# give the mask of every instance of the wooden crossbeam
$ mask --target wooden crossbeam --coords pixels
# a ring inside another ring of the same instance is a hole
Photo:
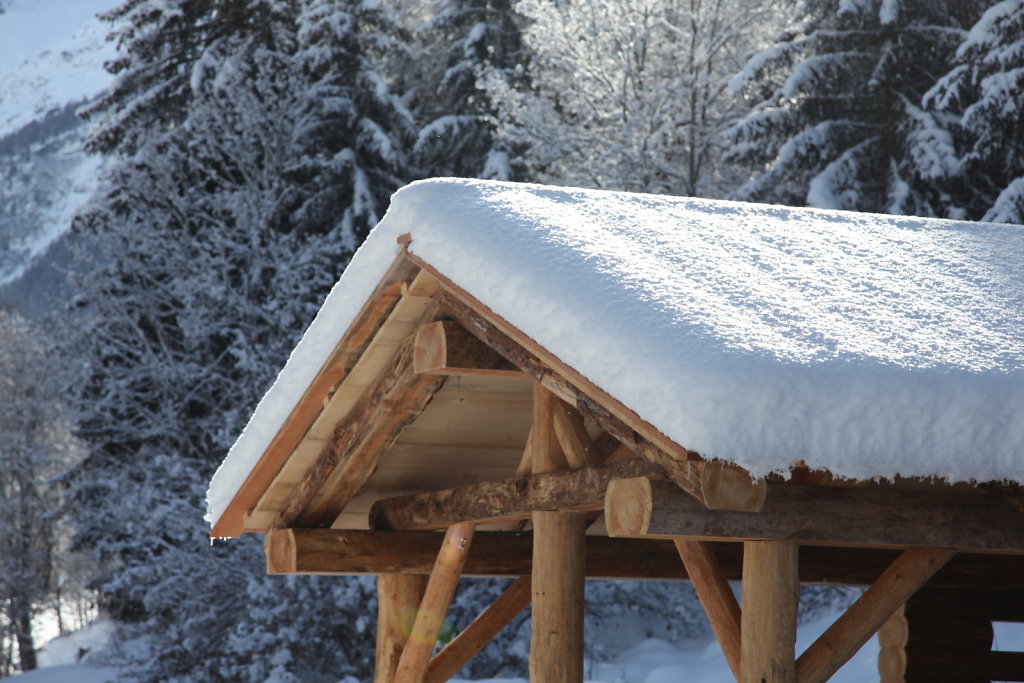
[[[801,655],[796,664],[796,682],[801,683],[823,683],[857,652],[860,648],[893,614],[903,604],[953,557],[955,551],[942,548],[917,548],[905,551],[861,596],[858,600]]]
[[[442,683],[450,679],[474,656],[478,653],[531,602],[531,577],[521,577],[514,582],[486,609],[429,661],[424,683]]]
[[[468,376],[514,377],[518,378],[523,376],[522,372],[494,350],[480,342],[457,323],[453,321],[435,321],[422,325],[416,335],[414,354],[414,367],[416,372],[430,374]]]
[[[268,574],[370,575],[389,574],[430,574],[444,535],[433,531],[389,532],[328,529],[286,529],[267,532],[264,545]],[[616,538],[588,536],[586,551],[587,577],[593,579],[689,580],[672,540]],[[807,546],[801,548],[800,574],[802,583],[845,585],[870,585],[900,555],[897,551],[885,549],[836,548]],[[999,589],[996,591],[1024,591],[1024,555],[959,554],[930,581],[930,587]],[[530,533],[477,531],[474,536],[474,549],[464,569],[464,576],[513,578],[531,574],[532,537]],[[726,579],[733,582],[741,578],[742,543],[711,543]]]
[[[444,312],[456,320],[468,331],[561,399],[595,421],[601,428],[657,467],[663,475],[711,509],[758,510],[764,501],[765,485],[763,480],[756,481],[738,467],[703,462],[699,455],[676,444],[598,387],[521,333],[423,262],[410,255],[419,264],[438,278],[443,288],[439,295]]]
[[[951,547],[966,552],[1024,553],[1024,517],[1004,501],[982,491],[960,488],[899,489],[888,487],[825,487],[773,484],[763,509],[758,514],[707,510],[667,482],[638,479],[612,481],[607,488],[605,507],[609,535],[627,537],[695,537],[710,540],[788,540],[805,544],[903,548],[916,547]]]
[[[674,543],[697,595],[703,607],[727,662],[735,677],[739,681],[741,673],[741,609],[723,572],[720,564],[711,544],[704,541],[677,539]]]
[[[570,470],[556,470],[498,481],[477,483],[445,490],[379,500],[372,506],[369,518],[370,528],[377,530],[408,530],[441,529],[460,521],[488,522],[527,519],[533,511],[562,509],[599,510],[603,507],[606,488],[612,480],[655,474],[653,466],[641,459],[635,458],[629,461]]]
[[[474,524],[455,524],[447,530],[419,607],[408,639],[402,652],[394,679],[395,683],[421,683],[425,676],[431,653],[436,643],[469,551],[474,532]]]
[[[381,458],[403,429],[417,417],[444,383],[446,377],[417,374],[413,367],[414,335],[410,335],[395,356],[392,362],[366,391],[342,423],[338,425],[331,441],[305,475],[286,506],[278,515],[275,528],[284,528],[292,526],[329,527],[348,503],[362,487],[375,470]]]

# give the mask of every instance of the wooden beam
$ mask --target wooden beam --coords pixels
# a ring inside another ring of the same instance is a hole
[[[922,647],[914,651],[914,661],[908,663],[906,681],[910,682],[975,683],[982,681],[1024,681],[1024,652],[994,651],[986,652],[966,653],[939,647]]]
[[[696,593],[704,609],[714,633],[729,666],[738,681],[741,675],[741,608],[724,575],[710,542],[676,539],[675,545]]]
[[[378,617],[374,683],[393,683],[400,658],[412,628],[415,617],[426,587],[427,577],[423,575],[384,574],[377,577]]]
[[[429,662],[424,683],[442,683],[450,679],[474,656],[478,653],[517,615],[531,602],[531,577],[521,577],[514,582],[488,607],[439,652]]]
[[[800,656],[796,666],[796,680],[800,683],[817,683],[825,681],[856,653],[860,648],[911,595],[926,582],[953,557],[956,551],[940,548],[919,548],[905,551],[859,599]]]
[[[267,532],[264,545],[268,573],[329,575],[430,574],[444,535],[433,531],[391,532],[327,529],[287,529]],[[681,581],[689,579],[672,541],[659,539],[636,539],[587,536],[587,578]],[[800,570],[801,582],[834,585],[871,585],[900,554],[892,550],[814,547],[801,547]],[[955,589],[981,588],[1008,595],[1024,589],[1024,556],[958,554],[929,582],[928,586]],[[473,551],[464,569],[463,576],[516,578],[531,573],[532,537],[530,533],[476,531]],[[742,543],[711,543],[725,578],[730,581],[741,579]]]
[[[744,544],[741,632],[742,644],[741,683],[792,683],[796,682],[795,661],[796,621],[799,598],[798,547],[795,543],[776,541],[749,541]]]
[[[1024,553],[1024,518],[1006,502],[981,491],[957,487],[913,488],[903,489],[881,486],[847,487],[825,487],[773,484],[764,507],[758,514],[707,510],[667,482],[617,479],[608,485],[605,506],[609,535],[627,537],[694,537],[709,540],[791,540],[807,545],[820,545],[905,548],[910,547],[954,547],[966,552]]]
[[[474,531],[474,524],[455,524],[447,530],[433,570],[430,576],[407,642],[402,652],[394,679],[395,683],[422,683],[430,657],[436,643],[468,554]]]
[[[481,342],[454,321],[435,321],[422,325],[416,335],[414,354],[414,368],[417,373],[466,376],[467,375],[520,378],[524,374],[498,353]]]
[[[415,335],[411,335],[400,348],[392,362],[367,389],[344,421],[338,425],[331,442],[308,471],[285,507],[278,515],[275,528],[295,526],[329,527],[375,470],[380,460],[397,438],[401,431],[419,415],[445,381],[445,376],[421,375],[415,373],[412,364]]]
[[[578,512],[551,511],[533,513],[534,543],[532,579],[531,641],[529,663],[530,681],[534,683],[583,683],[583,635],[585,560],[585,514]]]
[[[653,467],[644,460],[636,458],[629,461],[570,470],[557,470],[492,482],[482,482],[445,490],[379,500],[372,506],[369,516],[370,528],[376,530],[408,530],[443,529],[451,524],[462,521],[486,522],[528,519],[533,511],[562,509],[599,510],[603,508],[606,488],[612,480],[655,474]]]
[[[715,466],[703,477],[707,465],[698,454],[678,445],[626,407],[516,329],[413,255],[409,256],[436,276],[442,284],[441,298],[443,310],[471,333],[564,401],[595,421],[605,431],[659,468],[663,475],[712,509],[734,509],[725,507],[740,505],[742,510],[757,510],[764,499],[764,480],[753,480],[749,474],[734,466]]]

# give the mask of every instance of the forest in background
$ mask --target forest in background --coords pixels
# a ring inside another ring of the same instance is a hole
[[[111,89],[78,111],[88,124],[87,149],[106,161],[100,189],[78,213],[72,228],[81,247],[72,268],[76,296],[39,322],[0,313],[0,675],[36,666],[32,624],[42,615],[69,623],[96,608],[119,623],[118,665],[140,680],[364,680],[372,668],[375,598],[371,579],[266,576],[259,538],[210,543],[204,517],[206,484],[328,291],[397,188],[420,177],[464,176],[922,216],[1024,224],[1024,0],[586,0],[126,0],[105,14],[119,48]],[[705,628],[688,585],[595,582],[588,585],[588,624],[633,612],[657,620],[672,612],[681,634]],[[481,678],[525,672],[525,614],[463,672]],[[450,614],[451,631],[464,626],[504,583],[465,581]]]

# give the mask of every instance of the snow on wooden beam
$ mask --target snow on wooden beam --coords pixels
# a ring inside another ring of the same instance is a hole
[[[370,527],[376,530],[406,530],[443,529],[451,524],[462,521],[489,522],[528,519],[533,511],[562,509],[599,510],[603,508],[606,488],[612,480],[655,475],[654,467],[643,459],[636,458],[627,461],[570,470],[558,470],[497,481],[482,482],[445,490],[379,500],[372,506],[369,517]]]
[[[1024,517],[1003,500],[980,491],[960,488],[824,487],[781,484],[771,486],[764,508],[757,514],[705,509],[668,482],[639,479],[612,481],[607,488],[605,507],[609,535],[624,537],[694,537],[710,540],[789,540],[807,544],[905,548],[912,547],[951,547],[966,552],[1024,553]]]
[[[444,383],[446,377],[417,374],[413,368],[414,335],[410,335],[402,345],[391,363],[366,390],[343,422],[338,425],[331,440],[291,496],[286,506],[279,514],[275,527],[282,528],[292,526],[329,527],[375,470],[381,458],[403,429],[417,417]]]
[[[503,320],[489,309],[425,264],[409,256],[437,277],[442,286],[441,298],[443,310],[485,344],[495,350],[526,374],[534,378],[553,394],[595,421],[600,427],[656,466],[665,476],[711,509],[758,510],[764,501],[765,481],[752,479],[749,474],[737,467],[705,462],[695,453],[677,445],[637,415]]]
[[[796,683],[823,683],[854,655],[867,640],[923,585],[956,554],[954,550],[939,548],[916,548],[905,551],[859,598],[802,654],[796,664]]]
[[[447,375],[468,375],[522,378],[522,373],[497,352],[482,343],[458,324],[452,321],[436,321],[422,325],[416,335],[414,358],[415,371],[419,373]]]

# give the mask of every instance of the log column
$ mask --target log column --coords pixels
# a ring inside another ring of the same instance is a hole
[[[586,513],[574,511],[537,511],[532,513],[533,531],[531,645],[529,666],[531,683],[583,683],[583,625],[585,578],[585,545]],[[559,400],[537,382],[534,388],[532,436],[532,470],[534,474],[566,467],[565,457],[557,440],[553,423],[553,412]]]
[[[794,543],[783,541],[746,541],[744,545],[742,581],[741,648],[741,683],[796,683],[795,653],[797,608],[799,599],[798,546]]]
[[[377,578],[378,612],[378,625],[374,682],[379,683],[393,683],[400,658],[409,636],[427,583],[427,576],[410,574],[381,574]]]
[[[531,683],[579,683],[583,681],[583,626],[585,570],[585,512],[545,511],[532,514],[534,540],[532,594],[532,627],[529,670]]]

